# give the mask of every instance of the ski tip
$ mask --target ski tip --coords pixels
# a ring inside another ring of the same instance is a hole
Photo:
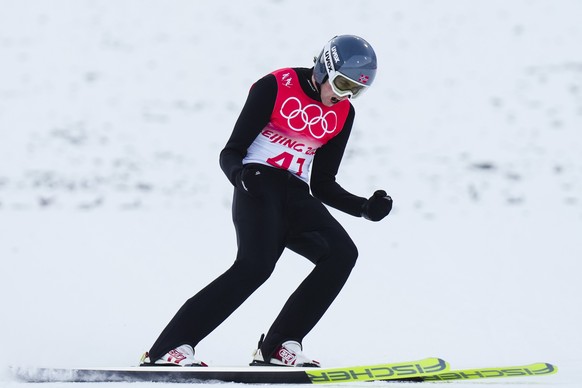
[[[535,365],[539,365],[544,367],[538,370],[540,370],[546,373],[540,373],[543,374],[556,374],[558,371],[558,367],[555,365],[550,363],[545,362],[541,363],[533,364]]]
[[[443,372],[449,370],[450,370],[450,363],[447,361],[441,358],[437,357],[430,357],[420,361],[425,364],[430,364],[430,367],[426,368],[425,367],[426,372],[432,372],[434,373],[439,372]]]
[[[556,365],[546,362],[539,362],[531,364],[521,367],[530,375],[552,375],[558,373],[558,368]]]

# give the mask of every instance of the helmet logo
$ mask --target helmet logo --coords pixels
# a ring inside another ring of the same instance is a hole
[[[331,62],[330,53],[329,51],[325,51],[325,55],[324,53],[326,65],[328,73],[334,71],[334,70],[333,66]]]
[[[363,84],[366,84],[368,82],[369,78],[369,76],[362,74],[361,74],[358,81]]]
[[[336,63],[341,61],[340,60],[339,55],[337,51],[337,46],[333,46],[331,49],[334,60]]]

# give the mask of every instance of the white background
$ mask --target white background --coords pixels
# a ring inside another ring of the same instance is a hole
[[[337,34],[352,33],[365,37],[378,52],[379,72],[373,87],[354,103],[358,114],[338,180],[344,187],[363,197],[382,187],[394,197],[395,208],[388,218],[376,224],[334,211],[358,245],[361,257],[347,285],[321,322],[304,341],[306,353],[328,366],[396,361],[439,355],[457,368],[515,365],[542,361],[555,363],[561,369],[557,376],[494,384],[574,385],[581,377],[582,163],[582,0],[307,1],[65,0],[0,0],[0,304],[0,385],[14,386],[8,366],[134,366],[183,302],[230,266],[237,250],[230,214],[232,188],[218,166],[218,155],[229,136],[252,82],[280,66],[309,66],[326,41]],[[197,348],[197,356],[212,365],[243,365],[248,363],[260,334],[266,331],[286,299],[312,267],[293,253],[284,253],[272,278]]]

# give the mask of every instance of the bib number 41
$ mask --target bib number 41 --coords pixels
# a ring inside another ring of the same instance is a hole
[[[278,168],[295,171],[296,169],[295,175],[302,176],[305,160],[306,159],[298,157],[296,159],[293,154],[286,152],[282,153],[269,159],[265,160],[271,165]],[[294,168],[293,163],[296,163],[298,168]]]

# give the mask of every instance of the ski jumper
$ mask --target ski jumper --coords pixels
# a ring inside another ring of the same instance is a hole
[[[193,348],[228,317],[262,284],[269,278],[284,249],[289,249],[305,257],[314,264],[313,270],[290,297],[271,326],[261,346],[262,353],[268,360],[278,345],[287,340],[302,341],[325,313],[344,285],[357,259],[357,248],[345,230],[331,215],[323,203],[359,217],[366,199],[352,194],[341,187],[335,179],[351,130],[354,117],[353,105],[346,99],[329,108],[322,104],[317,90],[311,80],[312,68],[288,68],[276,71],[262,78],[253,85],[229,140],[220,155],[221,168],[234,186],[232,214],[237,236],[238,251],[236,259],[230,268],[185,303],[166,327],[150,350],[151,359],[159,358],[172,349],[183,344],[190,344]]]

